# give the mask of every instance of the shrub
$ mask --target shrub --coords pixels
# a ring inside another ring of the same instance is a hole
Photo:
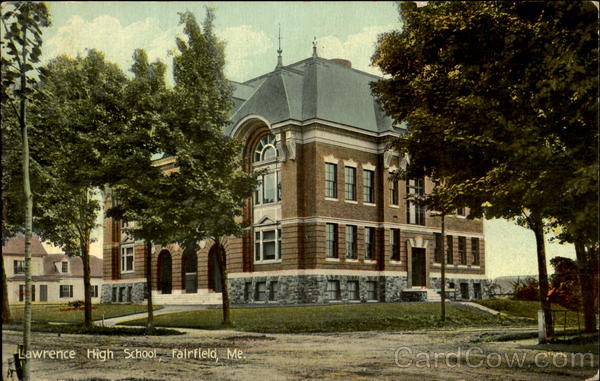
[[[513,286],[513,294],[514,299],[521,300],[539,300],[539,285],[538,281],[534,278],[531,277],[519,282],[516,282]]]
[[[79,308],[79,307],[83,307],[85,303],[83,302],[85,301],[78,300],[74,301],[68,302],[68,305],[72,307]]]

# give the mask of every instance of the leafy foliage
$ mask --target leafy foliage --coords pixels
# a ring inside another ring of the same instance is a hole
[[[525,300],[534,301],[539,300],[539,296],[540,292],[539,282],[534,278],[527,278],[527,279],[517,282],[513,286],[513,295],[514,299],[519,300]]]
[[[550,262],[555,271],[551,278],[551,289],[549,295],[551,302],[558,304],[568,309],[579,309],[581,305],[581,288],[579,280],[579,269],[576,263],[569,258],[561,257],[553,257]]]

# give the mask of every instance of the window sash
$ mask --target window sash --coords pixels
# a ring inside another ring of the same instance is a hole
[[[339,281],[337,280],[331,280],[327,282],[327,287],[326,292],[328,300],[339,300],[340,298],[340,292]]]
[[[368,170],[363,170],[363,201],[366,203],[374,203],[374,171]]]
[[[61,272],[63,273],[67,273],[68,271],[68,262],[62,262],[61,265]]]
[[[356,168],[352,167],[345,167],[345,199],[351,201],[356,201]]]
[[[420,225],[425,226],[425,208],[419,205],[415,202],[411,200],[407,200],[407,223],[410,224]],[[406,182],[407,186],[407,196],[416,195],[424,195],[424,178],[419,178],[417,179],[410,179]]]
[[[443,244],[442,235],[439,233],[434,233],[435,237],[435,241],[436,245],[434,253],[434,262],[436,263],[440,263],[442,262],[442,258]]]
[[[377,282],[373,281],[367,281],[367,300],[378,300],[377,293]]]
[[[453,264],[453,236],[447,234],[446,239],[446,252],[447,258],[446,260],[447,264]]]
[[[459,237],[458,246],[460,264],[462,265],[466,265],[467,263],[466,242],[466,237]]]
[[[479,241],[479,238],[472,238],[471,241],[472,260],[472,264],[475,265],[480,265]]]
[[[328,258],[338,258],[337,245],[338,247],[338,233],[337,224],[329,224],[329,222],[326,226],[327,232],[326,230],[327,238],[326,236],[327,248],[327,254],[326,254]]]
[[[281,259],[282,253],[281,242],[282,232],[280,228],[276,229],[270,229],[260,230],[255,232],[255,261],[259,262],[260,261],[277,260]]]
[[[372,260],[374,256],[374,228],[370,227],[366,227],[365,230],[365,259],[370,260]]]
[[[134,269],[134,247],[132,246],[121,247],[121,272],[125,273],[126,272],[132,272]]]
[[[392,180],[390,186],[390,203],[393,205],[398,205],[399,203],[399,188],[398,181],[396,180]],[[394,173],[390,172],[390,176]]]
[[[390,241],[391,253],[391,259],[397,261],[401,260],[400,259],[400,230],[398,229],[391,229]]]
[[[359,286],[358,281],[348,281],[347,284],[348,299],[351,300],[359,300]]]
[[[266,282],[258,282],[256,283],[255,300],[260,301],[265,301],[267,296],[266,293],[267,289],[266,288]]]
[[[337,198],[337,164],[326,163],[326,181],[325,179],[326,187],[326,197],[331,198]]]
[[[347,225],[346,228],[346,258],[353,259],[357,259],[357,241],[356,237],[357,233],[357,226]]]

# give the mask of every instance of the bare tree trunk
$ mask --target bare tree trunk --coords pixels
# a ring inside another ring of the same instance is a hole
[[[148,316],[147,319],[146,334],[150,335],[154,333],[154,317],[153,313],[152,292],[152,242],[146,238],[145,243],[145,250],[146,258],[145,262],[146,266],[147,307]]]
[[[226,255],[225,251],[222,246],[219,238],[215,238],[215,242],[217,245],[217,255],[219,267],[221,275],[222,302],[223,316],[223,325],[228,327],[232,325],[230,317],[230,304],[228,292],[227,272],[226,263]]]
[[[31,308],[31,288],[32,284],[31,263],[32,214],[33,204],[33,198],[30,185],[29,166],[30,157],[28,139],[28,133],[26,115],[26,98],[24,93],[20,98],[20,113],[19,118],[22,135],[23,153],[22,167],[23,173],[23,181],[25,201],[25,243],[24,247],[25,275],[25,299],[24,318],[23,341],[23,353],[27,353],[30,349],[32,309]],[[24,358],[22,363],[23,367],[23,381],[30,381],[30,366],[28,358]],[[26,86],[26,74],[24,69],[21,69],[20,84],[21,90],[25,90]],[[23,46],[22,57],[22,62],[26,62],[27,55],[27,51]],[[26,30],[23,31],[23,40],[26,41]]]
[[[589,252],[587,252],[584,244],[579,241],[574,242],[578,265],[581,291],[584,317],[585,332],[592,333],[596,331],[596,313],[594,297],[593,273],[591,268],[591,264]]]
[[[554,337],[554,332],[553,321],[551,311],[551,304],[548,298],[549,287],[547,270],[544,235],[542,217],[533,214],[530,218],[530,227],[534,233],[536,241],[536,247],[538,264],[539,280],[540,295],[539,295],[541,307],[543,311],[546,329],[545,336],[545,341],[551,341]]]
[[[441,253],[441,321],[445,323],[446,313],[445,303],[446,293],[446,278],[445,269],[446,265],[445,242],[445,213],[441,213],[441,238],[442,244],[440,249]]]
[[[92,313],[91,290],[91,278],[89,250],[90,244],[89,245],[90,238],[90,234],[86,232],[81,243],[83,270],[84,296],[84,326],[89,327],[93,326]]]

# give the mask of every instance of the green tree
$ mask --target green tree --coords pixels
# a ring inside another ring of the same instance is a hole
[[[404,26],[403,30],[387,33],[380,37],[373,62],[391,77],[374,85],[373,90],[380,98],[386,111],[398,121],[408,120],[410,135],[397,143],[397,148],[410,154],[414,168],[424,168],[427,175],[434,173],[457,191],[472,210],[472,216],[516,218],[517,222],[531,229],[536,240],[540,288],[540,302],[545,313],[548,340],[553,336],[545,255],[544,219],[552,216],[552,208],[560,199],[555,192],[565,189],[564,184],[576,171],[578,151],[572,148],[576,142],[595,141],[595,102],[597,90],[597,49],[596,10],[591,3],[577,2],[534,3],[530,2],[432,2],[420,9],[413,3],[400,3],[400,11]]]
[[[193,14],[188,11],[179,15],[187,40],[177,38],[178,53],[174,58],[174,73],[175,85],[173,93],[172,113],[168,117],[173,132],[169,139],[170,145],[165,152],[176,159],[177,170],[170,177],[177,192],[172,194],[173,206],[163,212],[172,214],[172,224],[178,228],[174,240],[189,248],[194,248],[197,242],[211,237],[217,246],[223,285],[224,324],[230,324],[225,251],[221,247],[222,237],[240,233],[241,208],[245,199],[251,195],[256,183],[256,175],[242,171],[239,155],[241,151],[240,143],[225,136],[222,129],[229,122],[228,114],[232,106],[231,95],[231,85],[224,75],[223,70],[225,62],[223,43],[217,39],[213,31],[214,13],[208,8],[202,28],[198,25]]]
[[[158,166],[153,165],[152,157],[162,151],[163,139],[169,136],[169,128],[164,121],[164,116],[169,105],[165,79],[166,66],[159,61],[150,64],[144,50],[138,48],[133,55],[134,62],[131,69],[134,75],[125,88],[125,103],[130,114],[128,122],[120,132],[113,135],[112,144],[109,151],[103,157],[102,169],[104,180],[108,187],[107,191],[112,199],[112,207],[108,209],[106,215],[122,221],[130,222],[127,233],[145,242],[145,271],[146,277],[148,317],[147,322],[147,333],[152,334],[154,330],[152,294],[152,257],[153,243],[170,243],[170,227],[169,214],[163,212],[170,211],[173,188],[170,183],[170,177],[163,174]]]
[[[100,177],[100,170],[103,158],[111,144],[111,136],[122,128],[128,114],[123,102],[123,88],[126,78],[116,65],[106,62],[102,53],[91,49],[85,57],[70,58],[62,55],[50,61],[41,71],[39,90],[40,95],[34,103],[35,115],[33,122],[38,127],[39,143],[44,145],[36,159],[43,171],[43,186],[45,191],[40,194],[40,211],[35,223],[41,236],[59,246],[67,253],[81,256],[83,265],[84,301],[84,326],[92,326],[90,267],[89,252],[92,232],[96,225],[96,217],[100,207],[98,187],[102,185]]]
[[[24,316],[23,347],[24,351],[30,350],[31,330],[31,277],[31,247],[33,204],[29,174],[30,167],[27,111],[28,107],[27,103],[32,93],[31,85],[35,83],[35,79],[31,75],[35,65],[39,62],[41,54],[42,36],[41,28],[50,26],[50,19],[47,7],[44,3],[19,2],[3,6],[1,21],[3,31],[1,43],[2,54],[1,58],[2,74],[2,107],[11,106],[18,120],[21,133],[23,184],[25,216],[24,222],[25,244],[25,283],[26,291]],[[23,359],[23,380],[30,380],[30,368],[28,359]],[[18,79],[19,85],[18,89],[16,83]]]

